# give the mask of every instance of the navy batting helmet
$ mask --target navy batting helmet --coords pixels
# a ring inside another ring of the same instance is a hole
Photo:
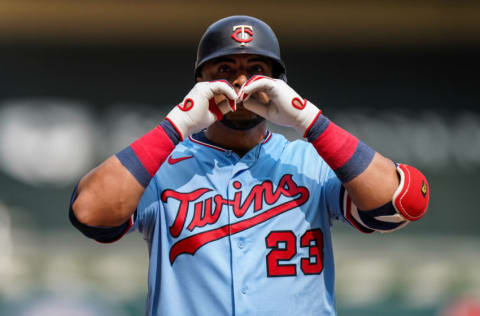
[[[231,16],[219,20],[209,26],[199,43],[197,51],[197,57],[195,65],[195,77],[198,77],[201,68],[204,63],[215,58],[235,54],[254,54],[266,57],[273,61],[273,76],[286,81],[286,70],[285,65],[281,58],[279,44],[276,36],[272,29],[265,23],[259,19],[248,16]]]

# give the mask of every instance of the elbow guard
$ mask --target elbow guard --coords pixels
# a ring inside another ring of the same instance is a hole
[[[394,193],[392,200],[384,205],[375,209],[366,211],[358,209],[345,193],[344,207],[345,217],[352,225],[360,231],[366,233],[370,233],[375,231],[384,233],[396,231],[404,227],[411,221],[415,221],[423,217],[427,210],[429,199],[429,190],[428,183],[424,175],[415,168],[404,164],[397,164],[397,170],[400,177],[400,185]]]
[[[424,175],[420,171],[413,167],[403,164],[397,164],[397,171],[400,176],[400,182],[399,186],[395,192],[392,199],[395,210],[409,221],[415,221],[423,217],[427,210],[430,195],[428,183]]]

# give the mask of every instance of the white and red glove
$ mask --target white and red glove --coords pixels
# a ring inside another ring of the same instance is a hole
[[[183,100],[183,101],[170,111],[166,118],[176,129],[182,140],[190,135],[203,129],[209,126],[218,120],[221,120],[225,114],[236,109],[236,100],[238,95],[228,82],[224,80],[218,80],[207,82],[200,82],[196,84]],[[214,97],[222,95],[226,97],[217,104]]]
[[[246,82],[241,89],[239,95],[239,101],[243,101],[244,107],[249,110],[257,114],[274,123],[285,126],[293,127],[303,135],[316,118],[321,112],[318,108],[307,100],[300,97],[287,83],[282,80],[259,75],[255,75]],[[251,97],[254,94],[262,91],[267,94],[268,98],[270,99],[268,103],[261,102],[259,98]]]

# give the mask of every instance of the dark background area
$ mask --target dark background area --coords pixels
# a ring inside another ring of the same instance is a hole
[[[409,46],[397,48],[385,47],[334,48],[321,46],[305,47],[295,47],[284,45],[282,53],[287,66],[288,81],[302,93],[309,96],[313,102],[337,109],[353,107],[367,107],[420,110],[430,108],[443,112],[461,109],[478,111],[480,97],[478,78],[480,46],[447,46],[435,47]],[[119,101],[153,104],[174,103],[192,87],[194,62],[196,57],[196,42],[190,46],[180,47],[152,45],[123,46],[119,45],[30,45],[12,44],[0,46],[1,71],[0,76],[1,83],[0,92],[3,99],[21,97],[61,97],[85,100],[100,108]]]
[[[397,49],[386,47],[348,48],[305,47],[297,48],[286,45],[283,49],[283,57],[286,63],[289,83],[300,93],[322,108],[326,115],[342,116],[343,111],[361,111],[375,118],[377,112],[403,113],[417,121],[422,113],[432,111],[442,116],[446,121],[462,112],[480,113],[480,91],[477,78],[480,47],[404,47]],[[193,87],[193,69],[195,57],[195,45],[175,48],[150,45],[134,46],[108,45],[82,46],[54,44],[46,45],[35,45],[5,44],[0,51],[1,68],[0,77],[0,95],[3,100],[26,99],[58,99],[74,100],[84,104],[95,117],[98,124],[102,126],[102,120],[118,103],[140,105],[145,109],[159,109],[166,112]],[[477,189],[474,179],[479,173],[478,169],[464,170],[453,164],[441,172],[425,166],[433,188],[431,208],[438,214],[445,215],[431,218],[433,225],[425,224],[411,229],[425,232],[425,225],[430,226],[427,231],[479,234],[475,223],[467,216],[451,218],[450,213],[459,205],[472,205],[463,210],[464,214],[476,215],[475,196]],[[31,210],[33,226],[63,229],[68,223],[64,214],[73,184],[65,186],[30,186],[4,175],[0,180],[4,185],[0,193],[0,199],[9,205],[18,206]],[[459,225],[450,228],[451,220],[455,220]],[[437,187],[450,194],[438,194]],[[107,157],[99,156],[98,161]],[[477,148],[480,144],[472,143]]]

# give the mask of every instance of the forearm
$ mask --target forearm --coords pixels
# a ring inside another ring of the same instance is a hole
[[[312,144],[318,153],[331,168],[347,190],[346,203],[353,201],[358,215],[360,212],[369,213],[371,225],[363,225],[375,230],[391,231],[405,224],[409,220],[417,220],[425,214],[429,200],[429,190],[427,180],[421,172],[413,167],[403,164],[396,164],[381,155],[351,134],[338,126],[325,117],[318,108],[307,100],[301,97],[284,81],[263,76],[254,76],[245,83],[238,95],[246,108],[271,121],[281,125],[294,127],[298,131]],[[263,90],[268,96],[271,101],[267,104],[249,96]],[[394,223],[376,225],[383,221],[385,216],[393,216]]]
[[[207,127],[216,121],[221,119],[224,114],[235,109],[236,93],[229,83],[223,80],[218,80],[210,82],[201,82],[195,85],[182,102],[172,109],[165,119],[159,125],[126,148],[108,159],[81,179],[77,189],[77,193],[73,200],[71,210],[74,216],[72,223],[82,225],[111,227],[125,224],[136,208],[145,189],[154,175],[179,142],[192,133]],[[224,95],[227,99],[217,104],[214,98],[215,95]]]
[[[290,87],[283,81],[260,76],[254,76],[247,81],[240,94],[246,108],[266,118],[275,123],[286,126],[292,126],[306,137],[326,163],[332,168],[349,193],[352,199],[359,208],[373,209],[390,201],[399,183],[394,163],[377,153],[367,145],[345,130],[336,125],[323,115],[319,109],[307,100],[302,98]],[[265,92],[271,100],[268,104],[248,96],[261,91]]]
[[[389,213],[394,209],[408,220],[417,220],[423,216],[428,206],[429,196],[428,184],[424,175],[413,167],[401,163],[398,166],[360,141],[354,136],[331,122],[324,115],[319,115],[312,125],[306,132],[307,137],[320,155],[335,172],[348,192],[350,198],[359,210],[367,211],[372,210],[375,214]]]
[[[376,152],[371,162],[366,169],[352,180],[343,184],[352,200],[359,209],[368,210],[379,207],[391,201],[394,193],[397,189],[399,184],[399,177],[394,163],[389,159],[384,157]]]
[[[390,201],[399,183],[395,164],[360,141],[354,136],[338,126],[320,114],[310,128],[306,132],[308,140],[313,144],[317,151],[335,172],[349,193],[350,197],[357,207],[364,210],[372,209],[381,206]]]

